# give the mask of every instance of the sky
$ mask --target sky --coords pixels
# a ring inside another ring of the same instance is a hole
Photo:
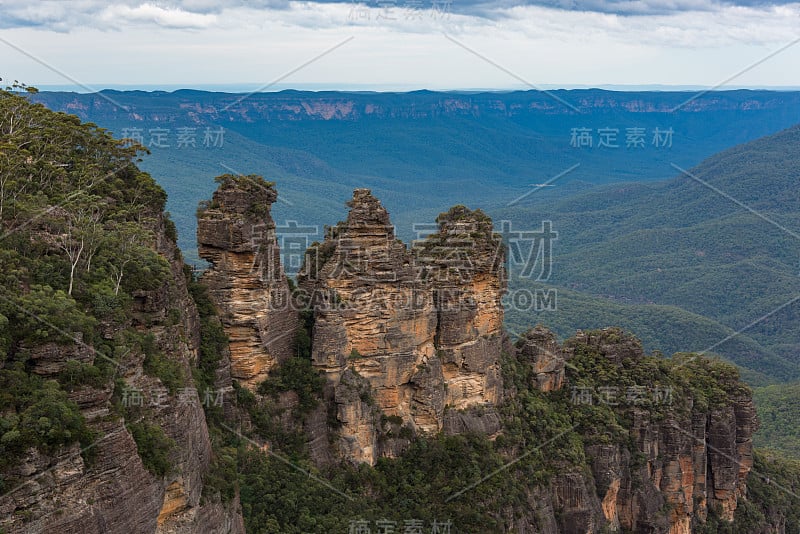
[[[496,3],[477,0],[367,0],[360,2],[269,0],[179,0],[164,2],[125,0],[0,0],[0,76],[7,82],[14,79],[39,87],[86,91],[107,88],[217,88],[231,90],[326,89],[403,90],[426,89],[515,89],[590,86],[681,87],[799,87],[800,79],[800,2],[744,0],[505,0]]]

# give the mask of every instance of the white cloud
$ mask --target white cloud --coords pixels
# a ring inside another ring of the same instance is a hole
[[[2,76],[35,85],[68,83],[54,71],[59,70],[86,84],[161,84],[266,83],[290,71],[352,35],[356,39],[286,79],[285,84],[319,83],[340,86],[364,84],[415,88],[520,87],[519,81],[443,37],[444,32],[535,84],[659,84],[714,85],[800,36],[800,4],[761,8],[714,4],[704,0],[674,0],[685,8],[696,2],[694,11],[634,17],[589,11],[568,11],[535,5],[495,8],[492,18],[430,11],[410,12],[400,6],[391,11],[358,8],[352,3],[230,1],[216,9],[209,0],[195,0],[159,4],[117,0],[112,5],[95,0],[75,2],[46,1],[33,5],[15,2],[0,4],[0,14],[13,11],[17,20],[37,21],[2,31],[1,36],[53,66],[52,71],[0,43],[3,56]],[[733,82],[742,85],[797,85],[796,69],[800,56],[799,43]]]
[[[590,12],[562,11],[534,6],[510,8],[503,24],[534,39],[540,37],[559,38],[571,41],[602,37],[620,42],[644,44],[668,47],[688,47],[703,48],[745,44],[754,45],[785,43],[800,37],[800,4],[758,9],[738,6],[719,6],[711,11],[689,11],[666,15],[652,15],[636,17]]]
[[[217,22],[217,15],[212,13],[196,13],[177,8],[165,8],[149,3],[145,3],[134,7],[119,4],[106,7],[100,14],[99,19],[102,23],[118,27],[131,23],[136,24],[154,24],[167,28],[192,28],[196,29],[214,26]]]

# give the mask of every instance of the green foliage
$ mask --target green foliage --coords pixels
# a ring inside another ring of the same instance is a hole
[[[402,417],[395,415],[388,416],[382,415],[381,419],[386,423],[396,425],[402,425],[403,421]]]
[[[216,176],[215,181],[220,184],[221,189],[234,188],[241,189],[255,195],[263,197],[266,192],[273,190],[275,183],[266,181],[262,176],[253,174],[245,175],[228,174]],[[249,208],[248,215],[257,219],[262,219],[268,215],[269,205],[266,203],[255,203]],[[210,206],[208,204],[199,204],[198,213],[201,213]]]
[[[773,449],[800,461],[800,382],[786,384],[774,385],[754,389],[754,399],[760,424],[758,432],[754,435],[754,443],[757,447]]]
[[[191,271],[188,266],[184,266],[184,273],[186,277],[188,290],[197,308],[200,319],[200,337],[199,356],[196,368],[192,369],[195,385],[202,396],[215,389],[216,373],[226,350],[228,346],[228,338],[219,319],[214,305],[209,296],[207,287],[195,280]],[[213,403],[203,403],[207,418],[220,421],[222,417],[221,408]]]
[[[11,341],[10,333],[8,329],[8,318],[1,314],[0,315],[0,359],[5,360],[7,356],[7,352]]]
[[[58,382],[69,391],[80,386],[88,386],[99,389],[105,386],[109,382],[111,366],[106,366],[102,368],[92,364],[83,363],[75,360],[71,360],[66,363],[64,370],[58,375]]]
[[[176,226],[169,213],[170,212],[164,212],[163,218],[164,226],[164,232],[166,237],[177,244],[178,236],[178,231]]]
[[[322,394],[322,390],[326,380],[313,367],[309,359],[301,357],[291,357],[273,370],[268,378],[259,385],[259,393],[275,396],[284,391],[294,391],[298,396],[299,402],[298,409],[300,414],[306,414],[316,407]]]
[[[736,367],[718,359],[702,357],[692,354],[686,354],[678,353],[669,360],[668,368],[676,384],[686,388],[694,400],[695,406],[701,410],[714,409],[729,405],[731,401],[731,395],[739,393],[750,393],[748,388],[739,382],[739,372]]]
[[[177,390],[185,386],[186,382],[186,378],[183,367],[180,362],[171,358],[160,351],[154,349],[150,350],[145,350],[145,358],[143,364],[144,371],[151,376],[157,377],[168,390],[170,394],[175,394]]]
[[[76,339],[91,340],[94,336],[95,319],[80,309],[78,303],[64,292],[45,285],[33,285],[27,293],[5,293],[4,288],[0,288],[0,308],[10,326],[9,333],[11,344],[25,343],[33,345],[50,341],[63,344],[72,342]]]
[[[33,393],[32,404],[21,413],[20,424],[23,430],[23,434],[34,435],[34,439],[51,451],[58,446],[70,443],[77,440],[84,446],[90,445],[93,435],[87,428],[77,405],[68,399],[67,395],[55,381],[46,381],[41,389]]]
[[[211,461],[209,469],[204,478],[203,494],[205,498],[214,497],[219,496],[222,502],[229,502],[235,497],[238,487],[238,482],[239,474],[237,471],[237,462],[238,452],[235,447],[227,447],[219,446],[215,443],[213,448]]]
[[[93,341],[97,320],[124,323],[129,317],[130,293],[139,290],[151,290],[162,286],[169,272],[168,264],[153,248],[154,235],[167,197],[148,175],[137,169],[134,163],[140,149],[122,145],[101,128],[81,122],[74,116],[49,111],[19,95],[0,91],[0,226],[3,236],[0,249],[0,313],[8,323],[9,335],[0,340],[5,347],[53,341],[62,343],[78,335],[88,344]]]
[[[69,400],[67,392],[86,387],[104,389],[112,378],[116,360],[132,351],[144,352],[144,371],[159,377],[171,392],[184,385],[183,368],[156,348],[155,337],[136,331],[132,304],[135,292],[161,290],[170,275],[170,265],[154,248],[162,220],[167,233],[176,229],[162,214],[166,199],[164,191],[134,164],[143,147],[124,145],[94,124],[80,122],[76,116],[51,112],[19,95],[0,91],[0,296],[0,426],[0,469],[5,470],[32,446],[49,455],[60,447],[78,442],[91,460],[93,435],[75,402]],[[174,444],[157,424],[120,408],[116,389],[113,403],[117,414],[123,415],[146,467],[160,477],[170,469],[169,453]],[[81,351],[95,349],[94,363],[67,361],[54,380],[45,380],[32,373],[31,353],[47,343],[62,345],[81,344]]]
[[[198,370],[202,373],[201,385],[206,386],[210,389],[213,385],[215,375],[228,343],[228,338],[219,319],[215,316],[201,316],[200,332],[201,336],[201,341],[199,351]]]
[[[274,182],[267,181],[262,176],[253,174],[245,175],[233,174],[228,173],[218,176],[213,180],[224,187],[233,187],[254,193],[257,193],[274,187]]]
[[[720,346],[726,350],[715,348],[714,352],[728,355],[743,364],[745,356],[748,362],[758,362],[757,368],[784,376],[791,376],[793,366],[783,358],[770,352],[766,352],[757,342],[742,334],[731,337],[734,333],[732,329],[709,318],[688,312],[675,306],[624,303],[549,285],[537,284],[539,290],[556,290],[558,295],[558,309],[554,311],[542,311],[537,313],[511,308],[506,310],[506,323],[511,332],[524,332],[533,321],[545,323],[564,339],[572,335],[577,328],[587,330],[601,328],[610,324],[618,325],[627,331],[636,332],[647,350],[659,350],[666,354],[689,350],[701,351],[726,338],[731,338]],[[755,385],[765,385],[776,380],[762,373],[748,369],[741,369],[742,376],[749,383]]]
[[[239,463],[242,484],[241,499],[248,532],[314,533],[347,532],[349,521],[357,519],[376,520],[385,518],[399,521],[414,518],[427,522],[450,519],[455,521],[459,532],[498,532],[504,522],[498,510],[512,501],[508,490],[521,487],[514,478],[502,476],[490,478],[475,487],[468,496],[456,497],[448,501],[456,492],[479,480],[482,475],[502,466],[503,460],[492,448],[492,443],[485,438],[474,436],[441,436],[414,442],[409,450],[399,459],[381,459],[374,468],[341,464],[321,472],[306,461],[292,466],[253,450],[240,450]],[[318,479],[326,480],[341,493],[333,491]]]
[[[99,333],[124,329],[131,320],[132,292],[160,288],[169,273],[168,265],[153,248],[155,231],[167,197],[162,189],[134,164],[142,148],[124,146],[103,129],[63,113],[54,113],[18,94],[0,90],[0,300],[0,371],[2,427],[0,469],[8,466],[31,446],[52,454],[59,447],[76,442],[88,447],[93,437],[76,404],[68,398],[67,392],[82,387],[104,388],[109,382],[113,365],[106,358],[116,358],[116,347]],[[43,380],[32,373],[31,352],[48,343],[96,348],[97,356],[93,364],[68,360],[56,380]],[[174,388],[173,371],[151,351],[148,368],[165,377]]]
[[[785,532],[797,532],[800,528],[800,466],[800,462],[782,457],[773,453],[755,450],[754,465],[747,479],[748,495],[748,502],[744,502],[737,510],[733,525],[727,525],[728,530],[719,530],[719,532],[728,532],[739,533],[764,532],[769,525],[781,524],[785,520]]]
[[[158,378],[172,395],[179,389],[185,386],[187,378],[180,362],[163,353],[157,346],[155,336],[150,333],[144,333],[128,330],[125,334],[125,342],[131,349],[139,351],[144,354],[143,369],[146,374]]]
[[[150,472],[159,477],[167,475],[171,471],[170,455],[175,446],[175,442],[167,436],[159,425],[144,420],[125,424],[136,443],[138,453],[144,465]]]
[[[83,447],[88,447],[96,437],[88,427],[76,403],[69,400],[66,392],[62,390],[58,382],[53,380],[43,380],[37,376],[28,374],[21,365],[16,365],[11,368],[0,369],[0,421],[0,470],[10,466],[29,448],[37,448],[44,453],[53,453],[61,446],[77,442]]]
[[[106,280],[101,280],[92,286],[92,294],[84,299],[87,306],[91,311],[92,316],[102,322],[117,323],[117,324],[124,323],[130,314],[132,299],[129,293],[115,291],[115,286],[113,280],[110,279]]]

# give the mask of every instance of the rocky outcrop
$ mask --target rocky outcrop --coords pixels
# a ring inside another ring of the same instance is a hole
[[[170,273],[163,285],[156,290],[139,293],[134,300],[134,323],[130,326],[152,336],[152,349],[178,364],[184,380],[183,386],[170,392],[158,378],[145,373],[143,367],[145,356],[140,347],[132,346],[120,355],[116,375],[119,396],[136,391],[136,405],[124,420],[112,408],[113,382],[103,387],[79,386],[70,391],[69,398],[76,402],[97,439],[82,451],[77,443],[48,456],[34,449],[6,476],[19,481],[0,496],[0,528],[8,532],[97,534],[114,533],[244,533],[244,526],[237,499],[227,503],[203,501],[204,477],[209,467],[212,451],[202,403],[192,379],[191,369],[197,358],[200,338],[197,311],[187,289],[182,260],[173,240],[165,236],[163,219],[157,229],[153,246],[169,264]],[[144,422],[158,426],[175,445],[170,448],[169,471],[163,476],[155,476],[145,467],[126,423]],[[31,351],[35,372],[47,378],[55,378],[71,358],[87,364],[108,356],[76,339],[76,345],[44,344]],[[106,341],[120,343],[119,332],[124,325],[100,325]],[[166,310],[177,310],[171,318]]]
[[[501,397],[502,385],[499,368],[503,313],[500,299],[506,287],[502,246],[492,231],[490,218],[460,206],[439,218],[439,232],[411,251],[396,238],[387,211],[368,189],[355,190],[347,220],[332,228],[324,242],[311,247],[298,281],[308,300],[314,316],[312,363],[334,384],[340,419],[344,424],[340,432],[342,446],[349,458],[374,463],[385,451],[379,442],[381,428],[375,428],[373,412],[363,409],[363,399],[342,392],[352,390],[346,378],[354,373],[369,385],[369,392],[380,415],[397,419],[415,431],[436,432],[444,428],[447,417],[459,418],[447,428],[461,428],[474,422],[474,429],[487,428],[492,435],[499,431],[499,419],[492,409]],[[487,405],[487,418],[458,416],[458,411],[478,405]]]
[[[628,430],[632,448],[616,443],[586,443],[585,448],[591,467],[591,476],[576,474],[557,477],[553,484],[552,500],[561,520],[560,532],[595,532],[605,523],[613,530],[677,534],[688,534],[704,522],[713,507],[721,520],[732,521],[737,507],[746,494],[745,482],[753,464],[752,436],[758,426],[750,393],[733,378],[719,376],[717,386],[726,392],[724,398],[715,401],[690,390],[671,391],[671,386],[663,386],[662,397],[645,399],[631,396],[639,385],[629,384],[610,402],[615,408],[623,411],[631,422]],[[588,333],[580,332],[560,347],[552,333],[541,326],[524,333],[517,344],[517,358],[529,367],[536,387],[545,391],[557,390],[556,384],[569,384],[564,378],[564,369],[576,351],[595,354],[621,369],[636,367],[645,356],[638,340],[614,328]],[[658,370],[650,369],[651,376],[643,375],[649,385],[645,394],[651,397]],[[581,488],[589,484],[596,489],[597,502]],[[668,398],[675,393],[683,398]]]
[[[631,436],[644,463],[638,469],[622,450],[605,447],[589,449],[594,458],[595,477],[604,480],[602,495],[607,519],[634,531],[645,528],[668,529],[669,534],[687,534],[707,517],[711,506],[719,510],[721,519],[732,521],[747,476],[752,466],[752,435],[757,427],[752,400],[748,392],[735,387],[729,395],[730,403],[717,406],[696,406],[697,398],[686,399],[685,410],[677,406],[662,407],[661,412],[633,407]],[[580,333],[569,343],[591,347],[616,365],[642,358],[643,352],[638,341],[616,329],[608,329],[598,334]],[[633,480],[641,480],[643,487],[635,489]]]
[[[616,328],[580,333],[561,345],[552,332],[541,326],[527,330],[513,346],[505,337],[501,299],[506,287],[503,248],[487,216],[459,205],[438,217],[438,232],[409,248],[397,239],[387,211],[368,189],[355,190],[347,219],[330,229],[324,241],[311,246],[298,279],[299,297],[310,313],[312,367],[326,377],[325,400],[300,423],[281,419],[280,424],[305,431],[311,455],[318,463],[336,462],[336,456],[373,465],[379,458],[401,456],[414,434],[442,432],[453,434],[477,432],[493,438],[501,433],[503,422],[498,407],[523,387],[558,404],[571,396],[563,389],[572,388],[573,403],[579,404],[577,377],[616,392],[597,413],[615,422],[613,430],[599,430],[592,424],[581,430],[586,464],[564,462],[544,487],[530,488],[530,506],[506,511],[513,531],[574,532],[626,531],[671,534],[689,534],[711,515],[730,521],[746,494],[745,480],[753,464],[751,437],[757,426],[750,393],[724,370],[698,369],[717,384],[707,393],[679,379],[681,363],[673,370],[644,353],[640,341]],[[243,269],[247,262],[265,265],[261,247],[273,247],[272,258],[278,258],[273,231],[261,246],[251,245],[254,206],[267,206],[274,200],[274,190],[254,202],[255,194],[241,195],[241,184],[223,181],[214,201],[201,212],[202,254],[215,265],[206,276],[231,338],[231,375],[251,386],[286,356],[271,355],[260,341],[271,337],[273,320],[286,332],[285,314],[262,294],[287,287],[279,265],[272,263],[276,277],[265,280]],[[514,375],[515,383],[504,392],[499,361],[504,352],[514,357],[525,381]],[[186,497],[181,487],[171,487],[167,509],[180,508]],[[264,362],[261,374],[240,372],[248,360]],[[260,297],[259,322],[244,321]],[[581,407],[562,405],[558,408],[568,421]],[[656,387],[662,398],[640,399],[642,386],[651,397]],[[292,393],[287,392],[278,404],[289,410]],[[258,214],[258,221],[270,221],[268,212]],[[297,316],[291,311],[291,326],[297,327]]]
[[[545,392],[555,391],[561,389],[564,383],[565,375],[565,359],[566,355],[558,343],[555,334],[541,325],[530,329],[521,336],[516,344],[517,355],[519,359],[532,367],[535,380],[534,386],[538,389]]]
[[[364,409],[363,394],[354,395],[350,377],[356,375],[367,384],[367,392],[382,415],[397,417],[423,431],[435,431],[440,428],[444,402],[444,389],[441,369],[434,344],[437,322],[432,293],[418,276],[413,257],[404,244],[396,239],[386,210],[368,190],[355,190],[348,219],[331,230],[324,243],[310,249],[298,285],[308,296],[313,313],[312,357],[315,368],[320,370],[335,387],[339,418],[344,423],[340,433],[342,446],[349,458],[373,463],[380,455],[378,433],[371,410]],[[347,454],[356,448],[361,452]]]
[[[211,202],[201,206],[198,216],[198,239],[200,256],[212,264],[203,276],[203,281],[209,288],[210,295],[219,308],[221,319],[230,340],[230,375],[251,390],[266,378],[270,370],[292,354],[299,319],[290,302],[291,295],[281,262],[275,231],[275,225],[270,215],[270,205],[276,201],[277,194],[273,186],[259,177],[225,175],[219,178],[220,185]]]
[[[557,475],[551,482],[551,492],[554,509],[560,512],[556,514],[559,532],[566,534],[579,534],[600,532],[607,520],[602,513],[602,507],[594,488],[591,478],[580,472],[568,472]]]
[[[422,279],[432,288],[437,314],[436,346],[447,388],[446,405],[456,409],[463,409],[476,404],[498,404],[502,389],[499,361],[503,340],[503,309],[501,300],[507,285],[504,263],[505,259],[502,241],[493,233],[491,219],[478,210],[473,212],[462,206],[457,206],[438,217],[439,230],[414,248]]]

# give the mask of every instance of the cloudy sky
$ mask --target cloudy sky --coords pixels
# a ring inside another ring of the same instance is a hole
[[[450,89],[597,86],[620,85],[649,86],[800,87],[800,2],[741,0],[537,0],[367,0],[360,2],[269,0],[184,0],[167,2],[124,0],[0,0],[0,75],[6,80],[18,79],[32,85],[97,89],[105,87],[196,87],[257,88]]]

